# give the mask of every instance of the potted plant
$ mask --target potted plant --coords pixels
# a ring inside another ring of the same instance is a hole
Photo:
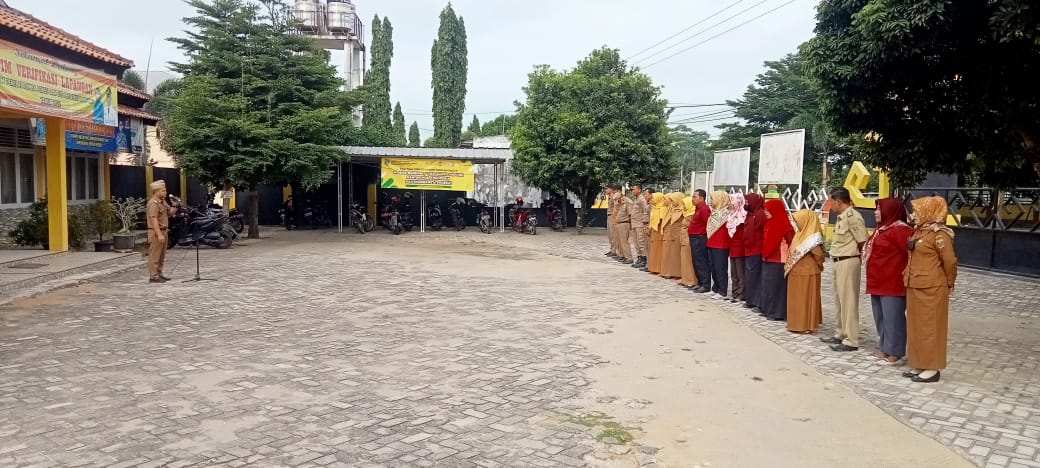
[[[128,197],[121,199],[113,199],[110,203],[115,215],[121,223],[121,229],[113,235],[114,247],[116,251],[132,251],[136,244],[136,236],[132,231],[138,215],[145,211],[145,198]]]
[[[44,249],[49,248],[49,232],[47,208],[47,203],[45,199],[41,199],[31,204],[29,211],[29,216],[24,219],[17,224],[16,228],[9,233],[14,243],[20,246],[34,246],[42,244]]]
[[[95,252],[112,252],[114,241],[111,239],[105,241],[104,234],[109,234],[114,230],[116,217],[112,204],[107,200],[98,200],[87,207],[86,219],[98,236],[98,241],[94,242]]]

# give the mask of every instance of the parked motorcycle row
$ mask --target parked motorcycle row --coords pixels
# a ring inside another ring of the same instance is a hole
[[[239,233],[232,226],[231,219],[220,206],[209,203],[198,207],[183,204],[180,198],[169,194],[170,203],[181,207],[169,221],[167,241],[167,248],[173,248],[177,246],[185,247],[199,245],[206,245],[220,249],[229,249]]]

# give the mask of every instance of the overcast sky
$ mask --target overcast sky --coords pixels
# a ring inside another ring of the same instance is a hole
[[[732,7],[678,37],[631,60],[642,67],[706,40],[703,44],[644,70],[664,89],[664,95],[671,103],[710,104],[737,98],[763,69],[763,61],[781,58],[812,36],[816,0],[531,0],[524,2],[497,0],[457,0],[452,3],[457,13],[463,16],[467,27],[470,65],[465,125],[475,112],[483,122],[503,111],[514,110],[513,101],[523,97],[521,89],[534,65],[543,64],[567,69],[594,49],[604,45],[620,49],[626,58],[732,5]],[[166,38],[183,35],[181,18],[194,12],[180,0],[91,0],[88,6],[81,0],[7,0],[9,4],[133,60],[140,71],[146,68],[152,43],[151,69],[164,69],[169,61],[177,61],[182,55]],[[401,102],[408,122],[418,121],[425,139],[432,134],[430,74],[430,50],[438,25],[438,13],[448,2],[439,0],[353,0],[368,27],[374,14],[389,16],[394,26],[395,53],[391,74],[392,100]],[[678,118],[715,111],[721,108],[677,109]],[[655,57],[640,60],[692,34],[697,36]],[[710,38],[764,13],[762,17],[714,39]],[[690,125],[711,132],[718,121]],[[344,60],[342,52],[332,57],[340,63]]]

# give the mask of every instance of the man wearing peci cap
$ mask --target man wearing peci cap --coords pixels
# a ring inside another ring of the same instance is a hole
[[[162,272],[164,264],[167,242],[168,219],[170,215],[175,213],[177,208],[169,206],[166,202],[167,192],[165,182],[161,180],[149,184],[153,195],[148,203],[146,211],[147,219],[149,249],[148,254],[149,283],[162,283],[169,280]]]

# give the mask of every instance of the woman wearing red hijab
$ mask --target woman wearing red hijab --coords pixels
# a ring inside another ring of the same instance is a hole
[[[885,198],[877,200],[875,215],[877,221],[876,229],[867,242],[863,252],[863,260],[866,270],[866,293],[871,296],[872,309],[880,344],[879,349],[874,356],[891,364],[899,362],[906,353],[907,328],[906,319],[906,288],[902,280],[903,272],[907,265],[909,256],[907,242],[915,230],[906,222],[907,216],[903,202],[896,198]]]
[[[750,193],[745,196],[746,202],[745,209],[748,213],[745,219],[743,236],[744,242],[745,268],[744,291],[745,307],[757,313],[761,313],[761,290],[762,245],[765,225],[767,219],[763,207],[764,199],[760,194]]]
[[[761,302],[762,314],[772,321],[784,321],[787,317],[787,291],[786,278],[784,273],[783,248],[781,243],[785,242],[790,245],[794,236],[794,229],[782,200],[772,199],[765,202],[765,215],[767,219],[765,226],[762,247]]]

